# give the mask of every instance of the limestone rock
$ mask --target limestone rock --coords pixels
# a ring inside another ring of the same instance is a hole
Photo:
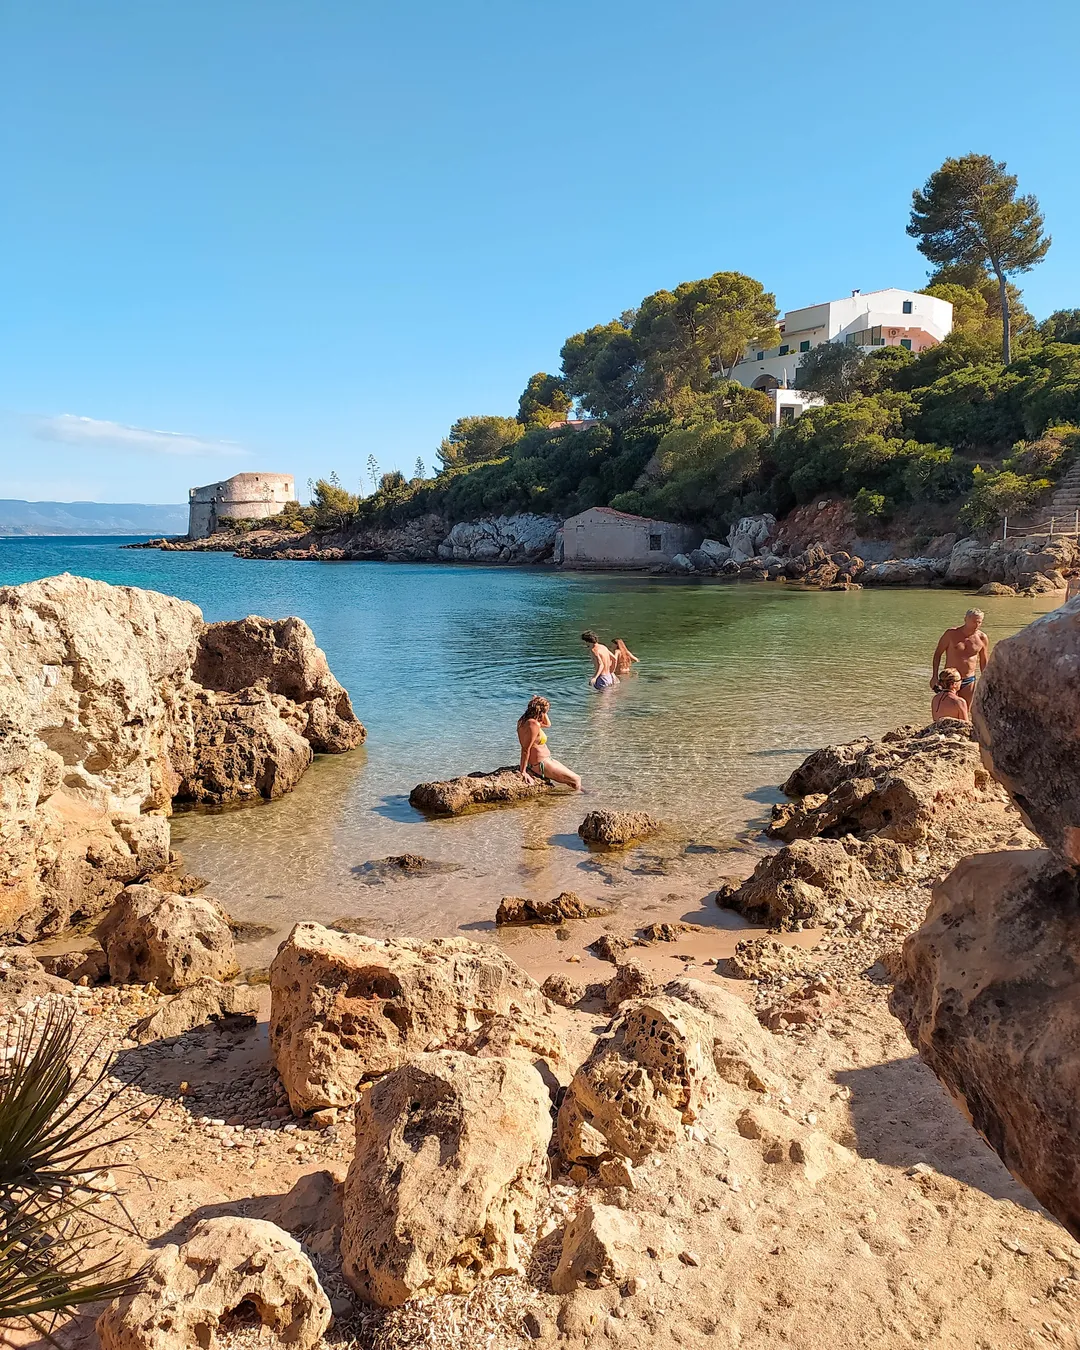
[[[296,729],[315,753],[339,753],[354,747],[365,739],[366,731],[355,715],[348,694],[332,674],[309,626],[296,616],[274,621],[252,615],[244,620],[206,625],[201,635],[192,678],[205,689],[234,695],[256,686],[294,706]]]
[[[552,1276],[552,1289],[557,1294],[569,1294],[581,1286],[596,1288],[615,1283],[620,1284],[647,1269],[651,1262],[646,1250],[651,1247],[660,1261],[676,1255],[678,1244],[670,1225],[655,1216],[628,1212],[611,1205],[591,1202],[583,1206],[568,1225],[564,1234],[558,1267]]]
[[[750,878],[741,883],[726,882],[717,889],[717,903],[740,913],[753,922],[763,923],[773,928],[792,929],[805,924],[817,923],[830,916],[837,900],[859,900],[871,889],[870,877],[861,862],[851,856],[841,842],[831,839],[799,840],[760,860]]]
[[[550,901],[536,901],[517,896],[502,897],[496,916],[496,923],[500,925],[527,925],[532,924],[557,925],[568,919],[596,917],[604,916],[609,912],[606,908],[590,904],[572,892],[563,892]]]
[[[988,582],[980,587],[976,594],[980,596],[1004,596],[1008,597],[1015,596],[1016,592],[1013,587],[997,582]]]
[[[755,938],[738,941],[732,956],[718,964],[719,972],[730,978],[760,980],[767,980],[777,977],[787,977],[808,965],[806,951],[772,939]]]
[[[453,779],[418,784],[409,795],[410,804],[418,810],[430,815],[457,815],[470,807],[499,804],[509,804],[538,797],[552,790],[551,784],[533,777],[528,783],[515,767],[504,767],[491,772],[475,772]]]
[[[977,803],[996,791],[980,761],[969,725],[949,720],[919,729],[902,728],[877,742],[857,741],[848,747],[830,747],[811,756],[788,780],[785,791],[796,784],[808,788],[802,802],[775,806],[768,835],[788,841],[818,836],[875,835],[907,844],[923,842],[934,827],[953,818],[959,809]]]
[[[226,915],[214,901],[204,896],[181,896],[161,892],[146,884],[126,887],[94,931],[107,957],[113,983],[154,983],[161,992],[174,992],[205,979],[224,980],[238,973],[233,938]]]
[[[258,990],[246,984],[223,984],[213,979],[202,979],[182,991],[135,1024],[130,1034],[140,1044],[177,1037],[209,1022],[231,1022],[237,1026],[253,1023],[258,1010],[259,998]]]
[[[978,690],[971,715],[986,764],[1009,793],[1027,823],[1055,853],[1075,864],[1080,863],[1080,724],[1074,711],[1080,706],[1080,599],[1075,599],[996,645]]]
[[[57,932],[72,921],[101,914],[126,885],[170,869],[168,812],[182,782],[192,800],[241,800],[260,791],[239,785],[265,783],[272,793],[294,783],[311,750],[346,749],[364,734],[308,629],[300,620],[245,620],[241,625],[205,625],[196,606],[158,593],[65,575],[0,590],[0,934],[28,939]]]
[[[421,1055],[363,1091],[356,1112],[356,1152],[345,1183],[342,1253],[344,1275],[363,1298],[382,1307],[395,1307],[423,1293],[468,1292],[482,1278],[521,1270],[527,1252],[522,1235],[532,1222],[546,1175],[551,1123],[547,1090],[536,1071],[521,1062],[496,1058],[476,1059],[456,1051]]]
[[[105,982],[108,978],[108,965],[106,956],[99,947],[88,950],[76,950],[52,954],[43,954],[39,960],[47,973],[72,983],[78,983],[85,977],[89,985]]]
[[[356,934],[341,934],[311,923],[297,924],[271,963],[270,1041],[273,1058],[295,1112],[353,1104],[359,1084],[393,1070],[414,1054],[447,1044],[452,1038],[477,1031],[483,1022],[499,1013],[543,1018],[549,1009],[538,985],[497,948],[456,938],[432,941],[381,941]]]
[[[16,947],[0,948],[0,1005],[9,1011],[22,1005],[33,998],[54,993],[72,993],[71,985],[63,978],[50,974],[39,960],[29,951]]]
[[[736,1125],[741,1137],[759,1142],[764,1163],[776,1166],[788,1166],[798,1170],[804,1180],[814,1186],[829,1175],[855,1163],[855,1155],[819,1131],[807,1128],[780,1111],[761,1105],[753,1105],[740,1112]]]
[[[279,1227],[261,1220],[226,1217],[200,1221],[182,1245],[168,1245],[152,1253],[146,1273],[133,1291],[112,1302],[98,1318],[97,1333],[103,1350],[216,1350],[228,1343],[220,1331],[222,1319],[244,1302],[253,1305],[265,1330],[259,1344],[298,1350],[316,1350],[331,1321],[331,1307],[311,1264],[298,1243]]]
[[[698,981],[683,979],[672,982],[662,994],[627,1003],[607,1036],[601,1038],[573,1079],[561,1105],[556,1128],[560,1152],[570,1163],[597,1163],[624,1156],[636,1164],[652,1151],[670,1149],[682,1136],[682,1126],[693,1121],[723,1081],[760,1092],[770,1080],[774,1053],[766,1042],[768,1036],[742,1001]]]
[[[649,971],[636,962],[628,961],[617,965],[615,975],[608,983],[605,994],[605,1007],[609,1012],[615,1010],[623,1003],[633,999],[649,997],[659,992],[659,984]]]
[[[438,549],[438,555],[442,560],[462,562],[479,562],[532,563],[552,558],[562,521],[558,517],[518,513],[513,515],[456,523]]]
[[[936,886],[924,925],[907,938],[895,974],[891,1008],[904,1025],[913,1044],[1012,1173],[1080,1240],[1080,1231],[1080,915],[1080,875],[1046,850],[1030,850],[974,855],[963,860]]]
[[[255,688],[233,695],[198,691],[191,700],[188,712],[191,736],[186,748],[174,751],[174,762],[179,778],[175,798],[209,806],[260,799],[275,800],[294,788],[313,760],[310,743],[286,719],[291,707],[287,700]]]
[[[1039,575],[1049,578],[1075,567],[1080,559],[1080,541],[1064,536],[1040,535],[986,543],[973,539],[961,539],[953,548],[949,557],[945,579],[947,584],[977,588],[987,583],[1000,583],[1016,590],[1031,588]]]
[[[597,810],[589,813],[578,828],[578,835],[587,843],[604,847],[616,847],[623,846],[654,833],[661,828],[661,822],[645,812]]]
[[[542,993],[554,1003],[567,1008],[573,1008],[586,997],[586,987],[584,983],[561,973],[556,973],[547,977],[541,987]]]
[[[766,546],[775,535],[777,522],[775,517],[767,512],[757,516],[743,517],[730,527],[727,542],[731,552],[728,556],[739,562],[750,559],[766,550]]]
[[[948,568],[947,560],[923,557],[918,558],[892,559],[878,563],[873,563],[866,567],[861,578],[863,584],[925,586],[940,580],[945,576]]]
[[[703,931],[702,926],[690,923],[661,921],[647,925],[639,931],[641,938],[647,942],[674,942],[688,934]]]

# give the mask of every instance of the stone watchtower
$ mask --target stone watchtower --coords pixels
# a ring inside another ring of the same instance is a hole
[[[268,473],[239,473],[224,481],[189,489],[189,539],[206,538],[215,532],[222,517],[249,520],[257,520],[277,515],[286,504],[297,499],[293,475]]]

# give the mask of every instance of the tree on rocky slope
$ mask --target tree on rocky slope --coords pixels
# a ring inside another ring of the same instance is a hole
[[[1006,172],[1006,165],[987,155],[972,154],[946,160],[913,195],[908,234],[917,239],[920,252],[938,267],[958,266],[989,269],[997,279],[1002,321],[1002,354],[1006,366],[1011,361],[1009,274],[1030,271],[1045,255],[1052,241],[1043,232],[1044,221],[1037,199],[1031,194],[1017,196],[1017,177]]]
[[[563,381],[560,377],[539,371],[530,378],[519,400],[517,420],[526,426],[548,427],[552,422],[563,420],[568,416],[572,401]]]
[[[444,468],[483,463],[504,456],[512,445],[524,434],[525,429],[522,423],[513,418],[491,415],[459,417],[453,424],[447,437],[443,439],[437,451],[437,456]]]

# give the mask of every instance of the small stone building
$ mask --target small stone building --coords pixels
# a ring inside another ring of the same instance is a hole
[[[654,520],[618,511],[608,507],[596,507],[567,519],[562,527],[562,558],[564,566],[570,568],[646,568],[670,562],[677,554],[689,552],[701,543],[704,533],[695,527]]]
[[[286,504],[296,500],[295,485],[293,475],[268,473],[239,473],[224,481],[189,489],[189,539],[204,538],[214,534],[222,517],[247,520],[258,520],[279,514]]]

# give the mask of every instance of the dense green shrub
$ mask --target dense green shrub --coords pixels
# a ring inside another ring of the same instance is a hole
[[[992,531],[1005,517],[1025,514],[1031,510],[1040,494],[1051,486],[1048,480],[1035,478],[1004,470],[992,473],[976,468],[974,472],[972,492],[959,513],[960,524],[980,532]]]

